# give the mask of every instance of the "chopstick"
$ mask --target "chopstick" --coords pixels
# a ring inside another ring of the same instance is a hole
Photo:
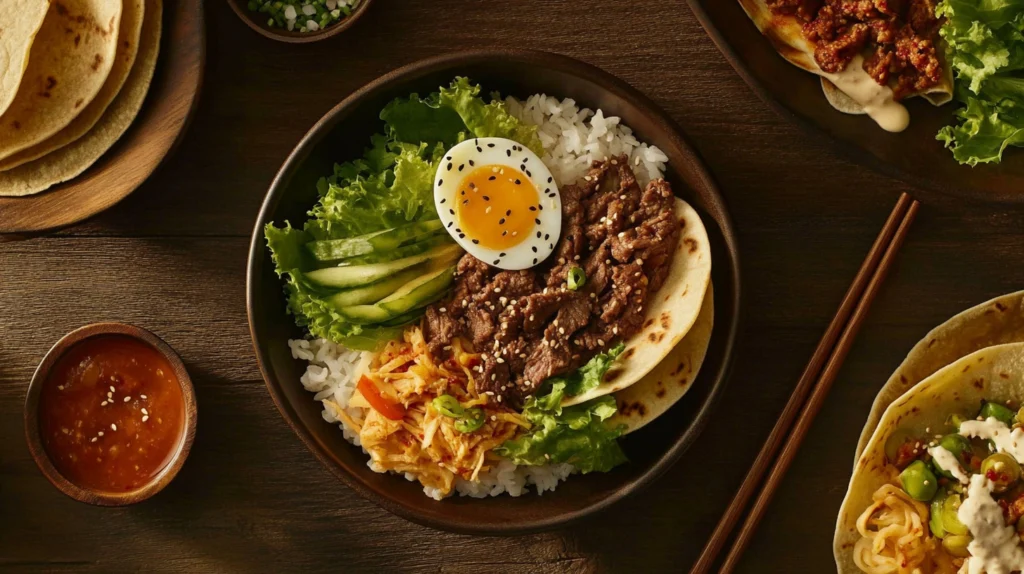
[[[823,402],[896,255],[901,247],[920,204],[903,192],[896,204],[844,297],[837,312],[818,345],[777,422],[734,498],[721,519],[690,574],[704,574],[709,572],[748,503],[758,488],[762,487],[741,528],[719,572],[730,573],[741,556]],[[762,480],[770,465],[772,469],[766,482]]]

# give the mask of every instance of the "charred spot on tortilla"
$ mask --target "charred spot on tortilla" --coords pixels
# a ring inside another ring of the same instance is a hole
[[[633,356],[635,352],[635,347],[630,347],[625,350],[622,356],[623,359],[626,360],[630,359]]]
[[[660,317],[660,323],[663,329],[668,329],[671,323],[671,318],[667,312],[663,312]]]
[[[1000,312],[1004,312],[1009,309],[1008,308],[1000,302],[995,302],[995,306]]]

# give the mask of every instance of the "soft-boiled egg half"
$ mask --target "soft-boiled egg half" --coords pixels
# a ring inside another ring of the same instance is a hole
[[[561,204],[559,192],[550,172],[535,153],[514,141],[502,138],[475,138],[458,143],[446,153],[436,173],[434,191],[436,209],[446,230],[468,253],[490,265],[506,270],[521,270],[537,265],[550,255],[559,238],[561,226]]]

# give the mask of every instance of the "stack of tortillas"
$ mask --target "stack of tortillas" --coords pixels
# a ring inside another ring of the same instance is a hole
[[[78,176],[100,158],[126,131],[140,109],[153,76],[159,49],[162,21],[162,0],[0,0],[0,196],[22,196],[37,193]]]

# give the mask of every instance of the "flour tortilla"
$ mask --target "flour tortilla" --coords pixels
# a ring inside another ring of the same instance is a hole
[[[907,357],[881,389],[876,397],[858,443],[854,463],[859,458],[887,407],[910,388],[945,366],[973,352],[990,346],[1024,341],[1024,290],[998,297],[961,312],[932,330],[914,346]]]
[[[676,198],[675,212],[680,221],[681,231],[671,269],[662,287],[650,299],[644,309],[645,318],[641,331],[625,342],[625,348],[597,388],[565,400],[563,406],[575,404],[620,391],[639,381],[663,361],[691,329],[698,317],[710,283],[711,263],[710,245],[706,230],[696,211],[683,200]]]
[[[696,320],[685,336],[657,366],[635,384],[615,393],[618,411],[610,421],[611,426],[625,425],[627,433],[637,430],[663,414],[688,392],[697,376],[709,347],[714,320],[714,307],[713,286],[709,285],[703,304]]]
[[[4,113],[14,100],[26,69],[32,45],[49,9],[49,0],[3,0],[0,4],[0,55],[0,116]]]
[[[910,436],[923,436],[932,435],[945,426],[944,422],[950,414],[971,415],[980,408],[983,401],[1003,402],[1008,401],[1020,402],[1024,397],[1024,343],[1012,343],[984,348],[968,355],[944,367],[911,388],[886,408],[857,463],[838,517],[833,550],[839,574],[860,572],[853,560],[853,548],[860,535],[856,529],[857,518],[872,502],[872,495],[877,489],[891,480],[891,468],[886,464],[885,443],[895,432],[906,433]]]
[[[828,101],[835,109],[844,113],[857,115],[866,113],[863,108],[824,77],[826,73],[818,66],[814,58],[814,44],[807,40],[803,33],[801,20],[797,16],[777,15],[772,13],[765,0],[739,0],[741,6],[756,26],[783,58],[799,68],[822,77],[821,82],[823,91]],[[943,63],[944,74],[942,80],[935,86],[924,91],[915,93],[907,97],[922,96],[936,106],[944,105],[953,99],[953,79],[951,67],[946,63],[940,50],[939,56]]]
[[[93,129],[76,141],[39,159],[0,173],[0,196],[22,196],[40,192],[54,185],[78,176],[96,161],[121,137],[131,124],[141,107],[152,80],[158,56],[162,26],[162,0],[145,0],[145,14],[137,57],[124,86]]]
[[[144,16],[144,0],[123,0],[123,5],[117,43],[117,53],[109,74],[103,86],[92,101],[65,127],[51,137],[18,152],[0,161],[0,171],[4,171],[41,157],[78,139],[84,135],[97,123],[123,86],[130,72],[136,58]]]
[[[0,159],[43,141],[69,124],[97,95],[109,75],[115,58],[122,8],[122,0],[54,0],[33,44],[26,70],[13,102],[0,118]]]

